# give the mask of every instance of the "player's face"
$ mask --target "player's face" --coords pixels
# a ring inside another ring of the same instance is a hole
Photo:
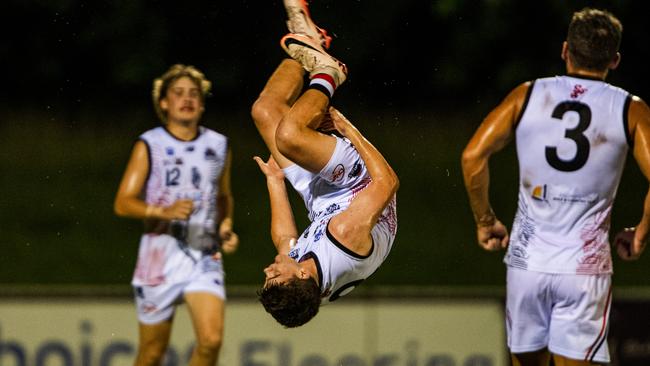
[[[288,256],[279,254],[275,258],[274,262],[263,270],[266,276],[264,287],[265,287],[272,283],[284,283],[289,280],[300,276],[301,268],[297,262],[296,262]]]
[[[200,89],[189,77],[181,77],[170,85],[165,96],[161,101],[161,108],[167,112],[167,121],[185,123],[198,122],[204,110]]]

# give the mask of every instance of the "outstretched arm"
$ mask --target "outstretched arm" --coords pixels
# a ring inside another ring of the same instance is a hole
[[[628,114],[628,118],[630,125],[630,135],[633,136],[633,154],[644,176],[650,181],[650,109],[644,101],[637,97],[633,97]],[[635,228],[620,233],[614,241],[618,244],[620,241],[627,242],[625,247],[617,246],[617,251],[620,257],[626,260],[633,260],[638,259],[644,250],[647,243],[650,229],[650,188],[644,200],[644,206],[642,218]]]
[[[371,178],[372,182],[355,197],[347,209],[332,219],[329,226],[330,232],[342,243],[350,249],[359,254],[367,253],[372,247],[371,231],[384,209],[393,198],[399,186],[399,181],[398,177],[379,151],[335,108],[330,107],[330,114],[336,128],[342,135],[349,139],[356,149],[364,162]]]
[[[488,163],[490,156],[505,147],[512,138],[516,121],[521,111],[530,83],[524,83],[513,90],[483,121],[463,152],[462,159],[462,167],[465,185],[469,198],[470,205],[477,225],[477,234],[479,245],[488,250],[498,250],[507,246],[509,238],[506,227],[498,220],[491,207],[489,200],[489,167]]]
[[[269,194],[271,211],[271,238],[279,254],[289,255],[291,240],[296,240],[298,235],[284,180],[284,174],[272,156],[266,163],[260,158],[255,155],[254,159],[257,163],[267,179],[267,186]]]
[[[184,220],[188,218],[192,211],[193,204],[192,200],[178,200],[169,206],[147,205],[140,197],[143,188],[145,183],[149,167],[149,159],[146,144],[142,141],[138,141],[134,147],[128,164],[120,184],[114,203],[114,211],[119,216],[138,218],[169,220],[176,219]]]

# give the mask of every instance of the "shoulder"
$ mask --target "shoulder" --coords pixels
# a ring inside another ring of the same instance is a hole
[[[153,140],[161,138],[164,134],[166,134],[164,127],[160,126],[148,130],[139,135],[139,139],[142,140]]]
[[[221,143],[227,143],[228,139],[226,136],[209,128],[203,126],[202,125],[201,130],[202,135],[211,140],[214,141]]]
[[[650,127],[650,109],[644,100],[637,96],[630,94],[628,98],[628,109],[627,113],[628,123],[628,127],[630,131],[633,137],[638,126]]]

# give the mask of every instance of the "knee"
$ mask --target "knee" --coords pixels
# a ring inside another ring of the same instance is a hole
[[[218,333],[212,334],[204,334],[198,337],[196,347],[196,352],[202,355],[209,356],[216,354],[218,354],[222,344],[222,334]]]
[[[302,134],[296,124],[287,122],[285,118],[280,124],[276,130],[275,139],[276,145],[278,149],[282,154],[290,159],[295,156],[301,153],[301,140]]]
[[[253,104],[251,108],[251,116],[255,123],[258,128],[263,128],[277,122],[276,120],[278,115],[282,116],[281,115],[281,111],[279,109],[278,104],[269,97],[268,96],[260,95],[256,101]]]

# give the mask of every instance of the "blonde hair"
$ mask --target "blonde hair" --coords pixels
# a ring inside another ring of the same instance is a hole
[[[208,96],[211,88],[211,82],[205,78],[205,75],[195,67],[190,65],[176,64],[168,69],[163,75],[153,81],[152,98],[155,111],[162,123],[167,123],[167,114],[160,106],[160,100],[166,96],[168,89],[173,82],[183,77],[189,77],[199,88],[202,102]]]

